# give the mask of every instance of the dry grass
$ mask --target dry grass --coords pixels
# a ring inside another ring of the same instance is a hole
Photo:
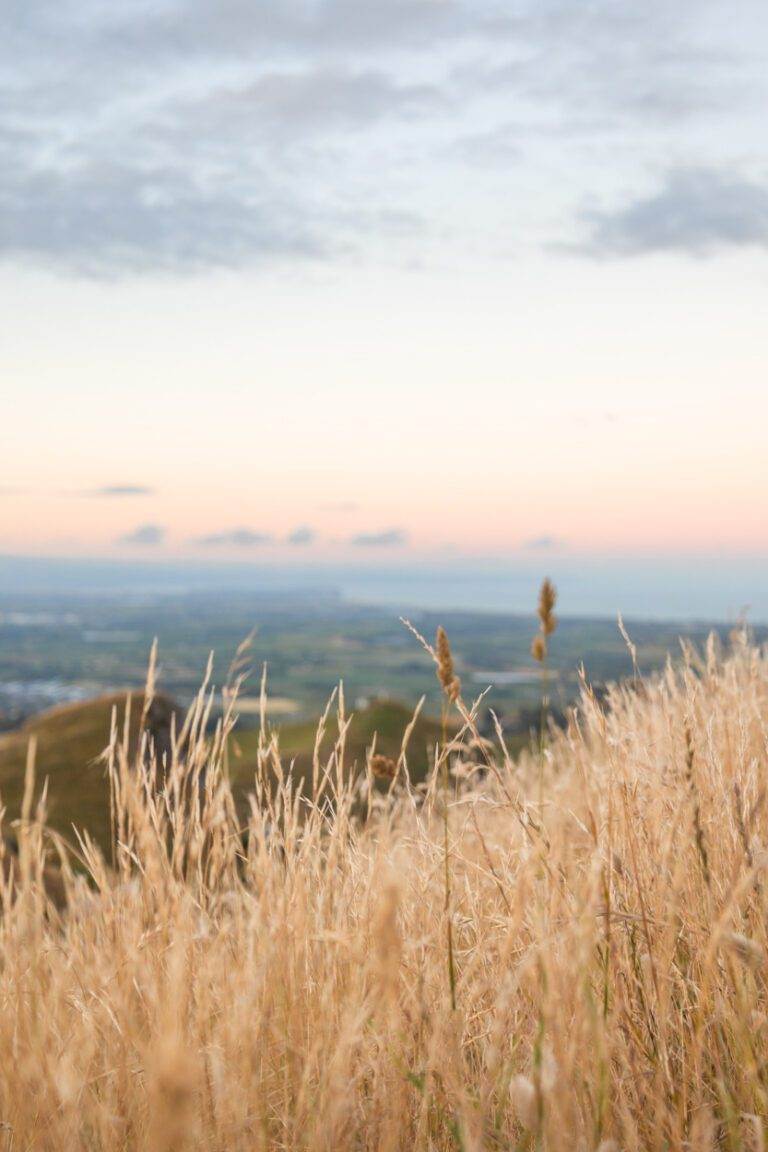
[[[0,935],[0,1149],[438,1150],[762,1149],[768,1090],[766,781],[768,660],[740,636],[728,657],[692,655],[658,679],[615,690],[602,706],[586,691],[567,732],[550,734],[543,769],[534,753],[517,763],[477,739],[472,712],[456,697],[463,733],[449,736],[426,787],[410,786],[405,754],[386,794],[365,794],[377,766],[351,782],[343,747],[349,719],[340,705],[332,756],[314,766],[318,792],[311,803],[298,796],[275,742],[263,736],[248,832],[238,827],[224,763],[232,712],[214,737],[204,735],[209,696],[203,693],[177,743],[188,751],[163,773],[142,754],[131,764],[116,726],[109,755],[118,841],[113,869],[84,843],[90,879],[62,864],[69,909],[61,916],[45,899],[43,803],[36,808],[30,778],[18,860],[7,870]],[[452,1009],[446,957],[447,917],[451,917],[456,1007]],[[444,802],[449,802],[450,903],[446,912]],[[446,760],[452,773],[448,792],[440,784]]]

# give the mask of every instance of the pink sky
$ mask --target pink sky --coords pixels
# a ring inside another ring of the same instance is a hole
[[[370,557],[386,553],[507,555],[544,536],[572,553],[768,553],[764,430],[768,423],[768,391],[764,386],[764,329],[753,303],[764,273],[758,257],[741,255],[719,260],[717,281],[703,280],[696,264],[665,260],[586,269],[535,259],[511,269],[485,267],[482,276],[395,273],[367,278],[356,270],[298,288],[285,282],[277,292],[260,277],[105,285],[57,280],[38,274],[0,275],[7,402],[0,437],[0,554],[251,556],[274,554]],[[274,543],[235,545],[194,543],[238,529],[274,538]],[[148,525],[159,528],[155,543],[122,543],[123,538]],[[310,545],[286,547],[284,539],[302,525],[315,534]],[[391,533],[381,548],[351,545],[353,536]],[[144,495],[95,495],[101,488],[146,488]],[[32,319],[29,298],[40,306]]]

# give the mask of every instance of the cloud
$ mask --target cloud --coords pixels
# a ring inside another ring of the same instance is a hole
[[[313,543],[317,537],[315,530],[308,526],[300,526],[293,530],[287,537],[287,543],[296,546],[304,546]]]
[[[581,220],[587,231],[586,239],[576,250],[595,257],[633,256],[661,252],[679,252],[694,256],[707,256],[722,248],[752,246],[768,248],[768,185],[715,169],[684,168],[670,171],[659,191],[635,199],[625,206],[614,209],[591,209],[581,212]]]
[[[43,266],[68,275],[109,277],[339,261],[369,252],[411,266],[414,241],[435,241],[443,252],[455,238],[503,234],[511,219],[533,237],[526,210],[531,203],[549,222],[556,194],[568,201],[625,167],[635,178],[637,157],[697,153],[704,165],[720,152],[732,126],[742,154],[760,150],[765,92],[761,9],[756,0],[737,0],[743,20],[723,20],[712,0],[595,1],[573,5],[553,0],[319,0],[128,0],[116,6],[84,0],[7,1],[0,6],[0,260]],[[589,242],[615,243],[608,214],[582,220]],[[460,202],[444,193],[448,187],[462,187]],[[743,28],[755,28],[755,40],[747,45]]]
[[[498,24],[497,52],[486,52],[460,62],[453,72],[453,82],[467,92],[506,93],[508,107],[515,106],[517,121],[506,128],[528,137],[557,135],[570,141],[646,127],[664,133],[750,103],[751,65],[738,39],[724,35],[697,7],[695,0],[670,5],[662,0],[650,0],[639,6],[628,0],[595,0],[587,5],[568,5],[555,0],[534,0],[516,7],[515,17]]]
[[[378,120],[426,111],[445,102],[434,85],[400,83],[381,71],[368,70],[352,72],[326,66],[316,68],[287,71],[269,70],[247,85],[224,88],[206,95],[204,99],[180,110],[192,116],[199,131],[225,133],[235,130],[238,135],[260,136],[274,131],[281,142],[294,145],[298,137],[366,128]]]
[[[344,156],[351,144],[346,135],[389,113],[413,108],[420,98],[415,87],[403,87],[377,76],[335,78],[325,75],[270,76],[240,93],[212,93],[199,105],[176,101],[154,117],[136,123],[126,139],[127,124],[104,139],[90,140],[86,129],[59,155],[53,146],[44,161],[35,153],[12,152],[8,163],[0,166],[0,258],[47,266],[69,274],[106,279],[149,272],[194,273],[204,269],[329,261],[356,252],[368,236],[402,238],[422,234],[429,218],[380,189],[343,196],[345,181],[358,182],[353,159],[345,166],[328,141],[330,131],[342,131]],[[271,100],[263,100],[258,90],[261,84],[274,89]]]
[[[408,539],[407,533],[403,529],[397,528],[393,528],[371,533],[360,533],[350,538],[350,543],[356,547],[397,547],[406,544]]]
[[[242,527],[229,530],[208,534],[196,538],[192,542],[207,547],[256,547],[272,543],[273,537],[269,534]]]
[[[473,166],[478,164],[498,168],[501,163],[521,164],[524,154],[523,147],[527,134],[525,125],[505,123],[484,131],[468,133],[452,141],[447,148],[448,158],[454,157]]]
[[[110,498],[117,497],[146,496],[155,494],[155,489],[145,485],[135,484],[115,484],[113,485],[106,485],[85,491],[83,495],[95,497],[105,497]]]
[[[158,546],[162,544],[167,536],[165,527],[150,522],[139,526],[118,538],[118,543],[136,546]]]
[[[194,174],[169,166],[153,166],[138,156],[134,165],[108,159],[83,157],[70,168],[32,171],[22,168],[0,175],[0,257],[16,257],[93,277],[110,277],[149,270],[191,271],[207,267],[234,267],[251,262],[283,258],[316,259],[330,251],[319,227],[315,228],[308,217],[270,187],[267,180],[248,191],[235,192],[213,184],[207,187]]]
[[[17,9],[15,24],[39,35],[55,26],[66,43],[79,29],[87,47],[99,47],[115,59],[121,71],[137,67],[142,57],[157,65],[171,66],[180,56],[196,62],[219,58],[230,62],[252,58],[255,49],[263,56],[315,52],[332,57],[351,49],[364,53],[396,49],[433,48],[436,42],[461,36],[472,23],[472,8],[458,0],[375,0],[322,0],[308,4],[302,0],[264,0],[256,5],[248,0],[194,0],[149,4],[137,0],[107,14],[94,5],[87,10],[89,37],[84,37],[76,19],[67,18],[66,9],[76,16],[78,4],[61,4],[65,14],[56,21],[36,13],[25,14],[22,3],[9,1],[9,7]],[[479,26],[482,18],[475,12],[475,24]]]
[[[374,3],[325,2],[315,5],[278,0],[255,4],[192,0],[189,7],[170,1],[159,9],[136,0],[109,15],[84,0],[69,0],[55,9],[45,3],[34,11],[11,0],[0,9],[0,260],[46,266],[63,273],[103,279],[154,272],[191,273],[206,269],[334,259],[357,250],[368,235],[404,235],[421,228],[428,217],[389,192],[357,153],[354,142],[374,125],[409,122],[445,102],[436,84],[400,71],[377,50],[404,42],[421,27],[426,44],[451,22],[454,0],[396,0],[382,13]],[[355,69],[339,63],[338,47],[367,42],[376,64],[361,55]],[[51,75],[49,51],[56,44],[56,75]]]
[[[543,534],[528,539],[524,542],[523,547],[528,550],[535,551],[549,551],[561,548],[565,542],[554,535],[547,534]]]

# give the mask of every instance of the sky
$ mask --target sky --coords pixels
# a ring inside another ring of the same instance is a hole
[[[290,558],[392,564],[403,558],[591,556],[768,556],[766,329],[768,274],[768,159],[765,148],[768,22],[759,0],[569,0],[121,0],[4,0],[0,16],[0,554],[39,556]]]

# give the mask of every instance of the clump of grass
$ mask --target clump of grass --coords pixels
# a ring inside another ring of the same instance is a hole
[[[768,1046],[768,806],[764,802],[768,657],[741,638],[731,652],[676,666],[636,688],[616,684],[599,703],[586,687],[569,731],[553,731],[546,753],[554,768],[546,809],[532,802],[539,757],[530,751],[513,763],[500,740],[483,750],[483,773],[455,775],[447,839],[446,772],[476,755],[473,710],[452,688],[456,669],[445,637],[439,674],[442,697],[460,721],[437,746],[433,777],[414,788],[404,767],[366,810],[359,800],[372,765],[349,763],[344,737],[349,720],[339,700],[338,737],[318,757],[316,792],[292,773],[275,731],[265,732],[246,818],[234,803],[226,768],[226,743],[236,721],[236,694],[213,732],[207,724],[212,689],[202,691],[160,768],[146,742],[137,747],[119,709],[105,758],[115,806],[114,868],[86,835],[69,847],[46,830],[45,796],[30,759],[23,813],[0,871],[0,1148],[79,1152],[346,1150],[494,1150],[683,1152],[718,1147],[738,1152],[765,1146]],[[446,995],[446,923],[451,931],[453,997]],[[45,877],[55,867],[67,901],[59,908]]]

